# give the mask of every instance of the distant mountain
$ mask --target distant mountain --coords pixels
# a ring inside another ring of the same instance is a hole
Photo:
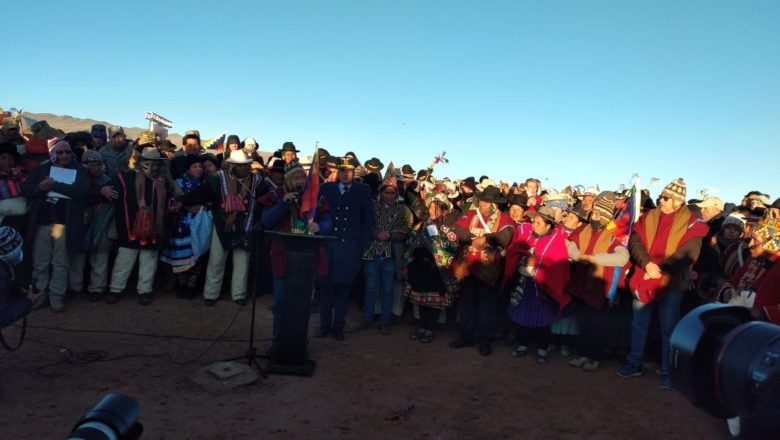
[[[56,115],[48,113],[33,113],[25,112],[21,115],[26,119],[25,124],[44,120],[52,127],[66,132],[83,131],[89,132],[93,124],[103,124],[107,127],[111,125],[118,125],[110,122],[82,118],[78,118],[67,115]],[[135,139],[139,137],[141,132],[148,128],[128,127],[123,127],[128,139]],[[182,135],[175,133],[169,133],[168,139],[176,145],[181,147]]]
[[[66,132],[83,131],[89,132],[93,124],[104,124],[107,128],[111,125],[117,125],[110,122],[83,118],[78,118],[67,115],[58,115],[47,113],[36,113],[24,112],[22,115],[24,120],[25,128],[33,123],[44,120],[52,127]],[[123,127],[128,139],[135,139],[139,137],[141,132],[148,128],[128,127]],[[175,133],[169,133],[168,138],[176,147],[181,147],[182,143],[182,135]],[[299,159],[302,165],[306,166],[312,162],[312,156],[301,155]],[[266,151],[259,151],[260,156],[266,161],[274,153]]]

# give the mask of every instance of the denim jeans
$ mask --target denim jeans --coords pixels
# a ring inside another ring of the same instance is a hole
[[[374,309],[377,290],[381,289],[381,324],[392,324],[392,316],[394,293],[394,283],[396,271],[395,262],[393,258],[376,259],[364,261],[364,269],[366,292],[365,290],[363,309],[363,322],[372,322],[374,318]]]
[[[669,374],[670,342],[671,334],[680,319],[680,308],[683,297],[683,292],[669,292],[659,301],[653,301],[646,304],[633,300],[633,317],[631,327],[631,347],[627,359],[627,363],[641,369],[647,335],[652,319],[653,312],[657,307],[659,316],[661,332],[661,374]]]

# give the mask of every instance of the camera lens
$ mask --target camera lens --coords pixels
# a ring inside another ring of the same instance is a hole
[[[680,392],[693,403],[716,417],[725,418],[776,411],[780,408],[780,327],[769,323],[754,321],[749,308],[719,304],[708,304],[695,309],[680,320],[671,337],[671,353],[672,367],[670,373],[675,384]]]
[[[131,397],[120,394],[108,394],[83,416],[70,435],[67,440],[119,440],[140,438],[143,429],[141,424],[137,422],[140,415],[140,405]]]
[[[727,405],[722,404],[716,384],[717,357],[723,340],[731,331],[743,324],[752,320],[749,310],[742,307],[730,307],[719,304],[708,304],[695,309],[681,319],[671,337],[671,377],[677,388],[689,400],[709,413],[718,417],[727,418],[735,415]]]
[[[750,414],[780,409],[779,387],[780,383],[780,327],[764,322],[754,321],[740,326],[727,335],[722,344],[716,360],[716,389],[721,403],[736,414]]]

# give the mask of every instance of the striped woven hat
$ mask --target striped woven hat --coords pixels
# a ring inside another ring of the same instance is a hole
[[[593,210],[599,213],[602,221],[606,223],[613,219],[614,215],[614,210],[617,198],[614,193],[610,191],[602,191],[597,197],[594,203]]]
[[[675,179],[666,186],[662,192],[662,195],[667,195],[672,198],[672,199],[684,204],[686,199],[686,193],[687,185],[682,177]]]

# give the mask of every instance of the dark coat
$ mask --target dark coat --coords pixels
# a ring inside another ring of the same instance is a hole
[[[336,244],[328,248],[328,265],[330,272],[327,281],[333,284],[352,284],[360,264],[363,250],[370,241],[374,223],[373,206],[370,189],[365,185],[353,182],[348,192],[342,196],[338,182],[323,184],[320,189],[320,195],[328,201],[333,227],[330,235],[336,236]]]
[[[14,292],[13,273],[13,269],[6,263],[0,261],[0,329],[10,325],[22,317],[28,314],[32,308],[32,303],[29,299],[25,298],[18,300],[14,300],[12,292]]]
[[[117,246],[135,249],[145,249],[154,250],[166,246],[168,243],[166,234],[158,234],[155,240],[148,240],[143,243],[138,239],[131,239],[130,235],[139,209],[138,205],[139,195],[136,191],[135,180],[141,178],[147,178],[144,198],[147,202],[147,206],[152,209],[154,219],[158,215],[154,197],[152,181],[141,173],[134,171],[125,171],[113,177],[110,183],[119,194],[118,198],[114,201],[117,236]],[[164,188],[157,187],[157,191],[165,191],[166,198],[172,195],[172,189],[168,188],[166,183]],[[123,180],[119,178],[120,174]],[[163,183],[167,181],[162,179]]]
[[[66,203],[66,244],[69,252],[76,251],[81,248],[81,239],[84,233],[83,224],[83,216],[85,212],[84,202],[88,191],[89,179],[86,169],[77,165],[73,167],[77,172],[75,180],[71,185],[55,182],[52,190],[71,198],[63,199],[57,203]],[[46,199],[47,192],[41,191],[38,184],[49,175],[52,166],[51,162],[45,162],[35,168],[30,176],[21,186],[22,194],[30,200],[31,205],[29,214],[29,223],[32,227],[28,228],[25,240],[25,245],[31,245],[37,228],[38,221],[43,209],[48,209]]]

